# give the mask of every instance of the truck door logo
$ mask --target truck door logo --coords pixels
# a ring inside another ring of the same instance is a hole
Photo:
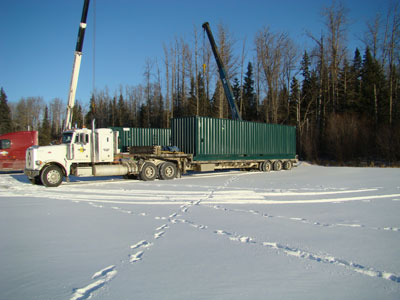
[[[1,151],[0,154],[1,155],[5,156],[9,154],[8,153],[7,151]]]

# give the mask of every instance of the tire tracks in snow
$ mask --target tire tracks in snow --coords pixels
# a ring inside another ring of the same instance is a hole
[[[276,242],[266,241],[262,241],[258,242],[256,239],[249,236],[245,236],[235,233],[231,233],[224,230],[215,230],[214,233],[219,236],[227,237],[230,241],[248,244],[260,245],[269,249],[283,252],[287,255],[301,259],[307,259],[315,262],[335,265],[340,267],[344,267],[347,269],[357,273],[372,277],[385,279],[396,283],[400,283],[400,275],[385,271],[382,271],[350,261],[338,258],[328,254],[318,254],[298,248],[285,245]]]
[[[218,236],[227,237],[230,241],[252,245],[260,245],[269,249],[283,252],[288,256],[295,257],[301,259],[307,259],[318,263],[331,264],[336,266],[343,267],[357,273],[376,278],[380,278],[391,281],[396,283],[400,283],[400,275],[390,272],[378,270],[371,267],[362,265],[355,262],[349,261],[327,254],[318,254],[309,251],[275,242],[267,241],[258,242],[255,238],[226,231],[225,230],[217,229],[212,232]],[[375,230],[395,231],[396,232],[400,231],[399,227],[366,227],[365,225],[355,224],[329,224],[317,222],[313,222],[303,218],[276,216],[269,215],[256,210],[234,209],[226,208],[220,205],[215,205],[203,204],[203,206],[227,212],[242,212],[260,216],[267,218],[280,218],[312,225],[316,226],[333,227],[344,226],[342,227],[361,228],[365,228]],[[336,194],[359,192],[369,192],[378,189],[364,189],[352,191],[350,190],[338,191]],[[321,193],[308,192],[310,193],[303,193],[301,194],[320,195]],[[333,191],[323,193],[331,195],[336,193]],[[338,202],[340,202],[341,198],[337,198]],[[293,195],[292,193],[286,195],[286,196]],[[388,195],[383,195],[383,198]]]
[[[400,232],[400,227],[393,227],[389,226],[383,227],[371,227],[366,225],[354,223],[329,223],[317,221],[312,221],[306,218],[300,217],[290,217],[278,215],[277,216],[261,212],[257,210],[236,209],[228,208],[224,207],[220,205],[203,205],[217,210],[221,210],[227,212],[246,213],[260,216],[266,218],[274,218],[283,219],[291,221],[310,225],[314,226],[325,227],[345,227],[355,229],[364,229],[381,231],[385,231]]]

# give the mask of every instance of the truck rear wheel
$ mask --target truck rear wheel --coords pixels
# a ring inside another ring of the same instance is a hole
[[[156,179],[158,172],[157,168],[154,163],[150,162],[146,162],[143,166],[140,173],[140,178],[145,181],[151,181]]]
[[[274,171],[278,171],[282,170],[282,162],[278,160],[273,163],[273,167]]]
[[[49,187],[56,187],[60,185],[63,179],[63,173],[59,167],[54,165],[49,165],[43,169],[40,175],[40,180],[43,184],[44,186]]]
[[[174,179],[177,175],[177,169],[174,163],[169,162],[165,162],[161,164],[159,170],[160,179],[165,180],[169,180]]]
[[[272,165],[270,161],[266,161],[262,163],[262,171],[265,172],[270,172],[272,168]]]
[[[289,161],[284,161],[283,166],[284,169],[287,170],[291,170],[293,166],[293,165],[292,161],[288,160]]]

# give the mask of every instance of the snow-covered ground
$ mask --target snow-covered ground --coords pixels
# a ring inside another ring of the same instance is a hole
[[[276,299],[400,299],[400,169],[318,167],[304,164],[290,171],[264,173],[238,171],[188,175],[172,181],[141,182],[136,180],[108,179],[75,179],[56,188],[31,185],[23,174],[0,174],[0,299]]]

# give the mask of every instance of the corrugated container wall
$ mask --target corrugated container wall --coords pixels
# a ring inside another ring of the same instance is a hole
[[[153,128],[137,128],[115,127],[109,127],[114,131],[119,131],[119,149],[123,152],[128,152],[127,148],[131,146],[152,146],[156,145],[165,146],[171,146],[171,129]]]
[[[290,126],[224,119],[220,119],[204,117],[173,118],[171,128],[172,132],[171,139],[171,144],[180,148],[180,150],[186,153],[190,153],[194,155],[194,160],[200,161],[215,160],[270,159],[294,159],[296,156],[296,132],[295,127]]]

